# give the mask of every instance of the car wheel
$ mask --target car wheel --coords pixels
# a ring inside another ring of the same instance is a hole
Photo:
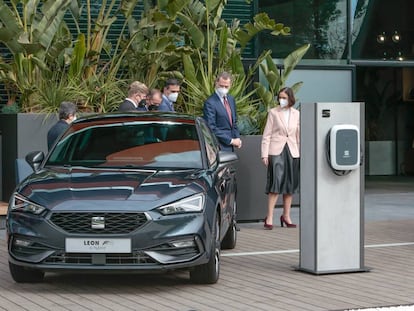
[[[236,216],[237,206],[236,202],[234,202],[233,207],[233,215],[232,222],[225,236],[222,241],[221,246],[222,249],[234,249],[236,245],[237,237],[237,225]]]
[[[44,272],[16,265],[10,262],[9,263],[9,269],[12,277],[15,282],[20,283],[34,283],[43,281],[44,277]]]
[[[211,244],[211,248],[210,257],[209,261],[205,264],[194,267],[190,272],[190,278],[192,282],[200,284],[213,284],[217,282],[219,277],[220,265],[220,243],[219,238],[220,226],[219,222],[218,217],[215,217],[214,230],[212,234],[214,240]]]

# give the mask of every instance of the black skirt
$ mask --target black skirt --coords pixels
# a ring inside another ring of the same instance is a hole
[[[281,154],[279,155],[269,155],[269,161],[267,171],[267,181],[266,186],[265,193],[291,194],[299,192],[299,181],[300,173],[299,175],[300,159],[298,158],[293,158],[291,154],[287,144],[286,144]]]

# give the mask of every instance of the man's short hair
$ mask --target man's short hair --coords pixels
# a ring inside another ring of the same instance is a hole
[[[60,105],[59,112],[59,119],[67,120],[68,119],[70,115],[72,115],[76,114],[77,110],[77,108],[75,104],[71,102],[67,101],[63,101]]]
[[[128,96],[130,97],[138,93],[148,94],[148,87],[143,83],[139,81],[134,81],[129,85],[128,92]]]
[[[166,80],[165,84],[165,88],[168,88],[169,86],[176,85],[180,86],[181,84],[179,80],[175,78],[168,78],[170,79]]]
[[[228,80],[229,78],[232,82],[232,75],[228,72],[224,71],[222,72],[217,76],[216,81],[217,82],[220,80],[218,79]]]
[[[148,99],[151,99],[158,94],[161,98],[162,96],[162,94],[160,90],[155,88],[151,89],[150,89],[147,96]]]

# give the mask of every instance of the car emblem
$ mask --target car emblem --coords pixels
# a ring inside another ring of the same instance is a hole
[[[94,216],[96,217],[92,217],[91,222],[91,228],[94,229],[105,229],[105,218],[101,216]]]

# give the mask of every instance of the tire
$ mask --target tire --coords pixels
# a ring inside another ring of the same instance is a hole
[[[226,234],[222,241],[221,246],[222,249],[234,249],[236,245],[237,239],[237,225],[236,216],[237,206],[236,202],[234,202],[233,207],[233,215],[232,222],[226,233]]]
[[[13,263],[9,262],[9,269],[12,277],[15,282],[20,283],[33,283],[42,282],[44,278],[44,273],[43,271],[27,268],[13,264]]]
[[[211,249],[209,261],[205,264],[194,267],[190,272],[190,280],[195,283],[200,284],[214,284],[218,281],[219,277],[220,267],[220,243],[219,238],[220,226],[219,221],[217,217],[215,217],[214,227],[212,237],[214,240],[211,244]]]

